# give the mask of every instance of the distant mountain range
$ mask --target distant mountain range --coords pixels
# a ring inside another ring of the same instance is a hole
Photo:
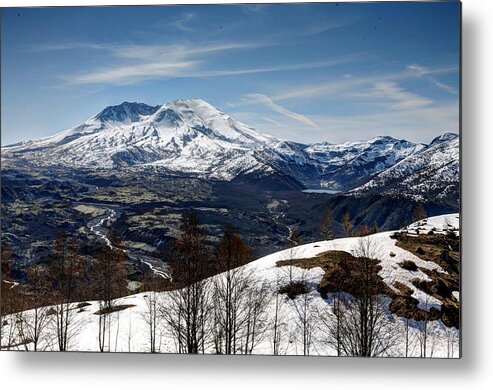
[[[19,162],[43,166],[55,165],[76,168],[111,169],[127,167],[162,170],[174,174],[187,175],[220,180],[256,180],[270,178],[282,179],[283,183],[302,188],[328,188],[341,191],[352,191],[356,194],[369,193],[398,193],[416,197],[431,196],[437,199],[458,199],[459,173],[459,135],[448,133],[436,138],[428,146],[386,136],[375,137],[368,140],[333,144],[328,142],[304,144],[283,140],[260,132],[240,122],[200,99],[175,100],[161,106],[125,102],[116,106],[110,106],[80,125],[52,136],[38,140],[23,142],[2,148],[3,163],[12,164]]]

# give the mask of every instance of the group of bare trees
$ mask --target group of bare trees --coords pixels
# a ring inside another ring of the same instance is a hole
[[[155,275],[147,275],[143,282],[146,308],[141,315],[147,328],[150,352],[160,352],[162,335],[165,330],[173,341],[177,352],[184,353],[203,353],[207,351],[223,354],[250,354],[263,338],[268,325],[267,307],[268,297],[266,286],[259,284],[253,274],[241,267],[253,259],[251,250],[234,228],[228,226],[215,246],[206,242],[207,238],[196,213],[190,212],[183,216],[180,232],[170,253],[170,270],[174,280],[166,283]],[[110,345],[113,313],[120,309],[114,301],[127,294],[127,275],[126,258],[116,235],[109,231],[111,246],[98,245],[91,256],[82,256],[76,242],[63,232],[54,238],[48,263],[31,267],[22,286],[3,278],[2,295],[2,329],[11,333],[10,337],[1,336],[6,348],[16,348],[20,345],[37,350],[42,343],[42,349],[70,350],[81,326],[76,313],[84,307],[78,302],[93,298],[99,302],[98,319],[98,345],[101,352],[110,350]],[[2,258],[2,275],[9,275],[11,263],[6,246]],[[168,290],[165,301],[157,291]],[[29,302],[21,304],[19,300],[29,298]]]
[[[405,319],[404,327],[397,325],[395,317],[389,314],[389,301],[379,275],[379,249],[372,237],[361,237],[352,252],[358,263],[351,290],[337,289],[330,296],[327,306],[313,305],[313,295],[308,287],[291,301],[281,291],[282,285],[296,283],[308,286],[307,272],[289,263],[277,269],[275,286],[269,286],[255,276],[255,267],[242,267],[253,259],[252,250],[232,226],[226,227],[216,244],[209,241],[196,213],[188,212],[183,216],[179,234],[169,254],[172,282],[151,273],[144,278],[143,285],[145,306],[141,314],[148,338],[149,353],[161,352],[163,336],[168,343],[165,350],[170,351],[170,341],[175,352],[182,353],[253,354],[259,344],[270,345],[273,355],[284,354],[294,341],[303,349],[297,353],[312,355],[315,341],[322,341],[332,348],[338,356],[386,356],[393,353],[393,348],[404,340],[406,357],[411,354],[411,332],[418,341],[422,357],[427,357],[427,351],[433,351],[428,334],[428,317],[419,323],[419,332],[410,331],[413,320]],[[95,297],[99,303],[98,318],[98,344],[101,352],[110,350],[111,313],[119,310],[116,299],[127,294],[127,273],[126,258],[117,235],[110,231],[112,246],[99,246],[88,259],[81,255],[76,242],[63,233],[54,238],[49,264],[32,266],[26,272],[26,283],[19,285],[9,281],[12,262],[7,246],[2,247],[2,348],[24,347],[36,350],[44,349],[69,350],[81,326],[77,319],[78,301]],[[333,237],[332,212],[327,209],[322,228],[325,238]],[[447,348],[453,356],[454,335],[450,332]],[[295,248],[286,252],[289,259],[294,258]],[[129,351],[131,329],[129,323]],[[286,305],[293,306],[286,311]],[[286,313],[294,314],[286,318]]]
[[[350,213],[346,210],[341,216],[340,223],[346,237],[352,236],[361,237],[376,233],[378,232],[378,227],[376,221],[371,227],[366,224],[358,225],[360,226],[354,226],[352,222]],[[334,229],[335,221],[334,214],[330,206],[325,206],[322,221],[320,225],[320,238],[323,240],[331,240],[337,237]]]
[[[112,313],[118,309],[115,306],[115,300],[127,294],[127,278],[128,272],[126,258],[121,246],[121,240],[114,232],[114,230],[110,229],[108,236],[112,246],[100,245],[93,256],[92,270],[90,280],[92,291],[97,292],[98,303],[99,307],[98,314],[98,342],[100,351],[111,350],[111,325]]]
[[[358,270],[353,277],[351,294],[344,292],[335,292],[332,296],[332,307],[319,313],[321,328],[325,336],[325,340],[336,352],[338,356],[384,356],[399,342],[400,332],[393,319],[388,313],[388,299],[382,290],[382,282],[378,272],[378,261],[376,261],[377,247],[371,237],[361,237],[358,242],[358,246],[353,252],[358,261]]]
[[[160,312],[175,344],[176,351],[180,353],[202,353],[209,351],[220,354],[250,354],[264,334],[267,324],[266,308],[268,301],[265,287],[258,284],[253,274],[241,267],[253,259],[251,250],[234,228],[230,226],[226,227],[218,243],[211,249],[206,244],[206,235],[199,223],[197,215],[192,212],[184,215],[179,235],[172,250],[171,269],[175,286],[180,287],[168,292]],[[212,274],[218,274],[213,278],[206,277]]]
[[[9,282],[12,260],[6,245],[2,245],[2,349],[17,348],[68,351],[71,347],[82,326],[77,316],[78,302],[88,299],[96,298],[100,301],[99,320],[99,335],[100,349],[104,350],[106,333],[109,329],[107,314],[111,312],[114,300],[127,293],[127,280],[126,259],[122,251],[116,247],[100,246],[92,257],[81,256],[79,244],[64,231],[54,237],[50,254],[45,262],[34,264],[26,269],[26,275],[22,283]]]
[[[205,232],[199,224],[198,216],[194,213],[187,213],[183,218],[179,236],[176,241],[173,249],[171,267],[173,278],[177,286],[183,286],[169,292],[169,303],[163,312],[166,323],[169,325],[179,353],[195,353],[204,352],[206,340],[209,333],[207,319],[209,315],[210,290],[209,281],[206,277],[207,270],[210,266],[210,254],[205,242],[206,238]]]

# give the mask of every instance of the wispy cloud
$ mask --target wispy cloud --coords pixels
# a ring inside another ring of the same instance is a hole
[[[433,104],[433,100],[418,95],[405,90],[399,86],[396,82],[382,82],[384,81],[375,83],[374,87],[370,95],[370,97],[385,99],[391,102],[389,109],[402,110],[411,109],[429,106],[429,105]]]
[[[444,83],[439,81],[434,75],[441,72],[428,68],[418,64],[412,64],[407,66],[407,69],[414,73],[419,77],[423,77],[438,88],[455,95],[458,95],[458,91],[453,87]],[[452,70],[457,70],[457,68],[453,66]]]
[[[375,86],[380,83],[385,83],[396,82],[400,80],[421,78],[423,74],[417,72],[409,66],[400,71],[375,75],[346,76],[340,79],[314,84],[297,85],[295,88],[285,88],[281,90],[273,96],[274,100],[307,99],[311,99],[324,96],[332,96],[336,94],[339,96],[345,93],[359,93],[366,88]],[[441,74],[457,72],[457,67],[440,67],[442,68],[428,69],[426,74],[428,77],[435,74]]]
[[[197,30],[191,26],[196,19],[197,18],[197,14],[189,12],[188,12],[186,13],[185,13],[175,20],[170,22],[171,25],[177,29],[182,31],[189,32],[193,32]]]
[[[307,117],[303,115],[290,110],[276,103],[268,96],[263,94],[254,93],[246,96],[249,104],[262,104],[268,107],[274,111],[284,116],[315,128],[318,128],[317,124]]]
[[[220,52],[229,50],[252,49],[269,46],[270,42],[255,41],[257,42],[231,42],[219,43],[197,44],[179,44],[157,45],[135,44],[128,44],[124,45],[120,44],[96,43],[84,42],[71,42],[52,44],[40,44],[27,46],[28,50],[35,51],[73,51],[82,49],[104,51],[109,52],[112,56],[120,58],[145,60],[145,57],[154,56],[161,58],[175,58],[207,53]]]
[[[431,106],[410,108],[406,110],[381,110],[368,114],[342,115],[328,115],[314,116],[313,119],[318,123],[321,130],[330,141],[339,142],[360,139],[367,139],[373,136],[390,134],[395,137],[408,139],[412,141],[429,142],[438,133],[459,131],[458,102],[450,102]],[[313,138],[320,139],[320,133]]]
[[[237,105],[244,106],[263,104],[274,111],[268,118],[264,116],[257,121],[257,126],[264,131],[272,133],[282,138],[286,136],[286,129],[292,129],[287,133],[295,135],[293,140],[304,142],[323,140],[341,142],[357,139],[366,139],[372,136],[387,134],[417,141],[429,141],[430,136],[445,131],[458,132],[458,99],[437,100],[421,95],[424,91],[419,88],[419,93],[406,89],[401,83],[419,79],[425,76],[406,66],[402,71],[392,72],[376,75],[353,75],[347,74],[335,81],[316,84],[308,84],[272,91],[272,85],[268,94],[261,92],[247,94]],[[309,102],[319,106],[322,100],[330,107],[329,101],[336,101],[344,107],[344,111],[331,113],[327,112],[306,116],[286,109],[284,103],[290,101],[302,105]],[[457,67],[441,67],[439,68],[426,68],[426,77],[433,75],[452,73],[457,71]]]
[[[262,41],[242,42],[230,42],[199,44],[143,45],[132,44],[128,45],[114,45],[102,43],[92,43],[82,42],[38,45],[28,50],[43,51],[86,50],[103,52],[104,60],[108,65],[77,74],[66,75],[64,79],[68,85],[93,84],[126,85],[135,84],[143,81],[167,78],[177,78],[218,77],[261,73],[323,68],[351,62],[360,61],[369,57],[364,53],[355,53],[323,60],[287,64],[231,69],[208,69],[209,56],[227,51],[250,50],[269,46],[275,43],[272,39]]]
[[[101,68],[94,72],[72,76],[68,80],[69,84],[110,84],[129,85],[141,81],[165,77],[176,77],[182,75],[184,71],[193,69],[199,62],[194,61],[180,62],[157,62],[141,64],[115,67]]]
[[[111,84],[127,85],[149,80],[174,77],[197,77],[201,75],[204,68],[200,66],[205,63],[206,56],[227,51],[252,49],[266,46],[265,42],[242,42],[212,43],[200,45],[183,44],[161,45],[117,45],[90,43],[75,43],[40,45],[30,50],[58,51],[63,50],[81,50],[104,51],[102,59],[107,65],[103,67],[99,67],[86,72],[63,76],[67,84]],[[211,74],[206,76],[216,76],[211,71]]]
[[[325,141],[336,142],[342,142],[367,139],[379,135],[391,135],[397,138],[401,138],[416,142],[430,142],[438,133],[449,132],[458,132],[458,102],[450,102],[445,104],[436,104],[432,106],[411,108],[407,110],[380,110],[370,113],[363,114],[357,112],[345,115],[311,115],[310,120],[317,123],[317,128],[300,121],[295,122],[290,118],[283,115],[259,117],[258,113],[244,111],[232,113],[246,123],[250,124],[265,132],[276,136],[282,139],[287,139],[304,143]]]

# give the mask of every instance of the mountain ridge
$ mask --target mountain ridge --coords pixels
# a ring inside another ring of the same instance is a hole
[[[434,158],[430,155],[435,151],[446,159],[458,162],[458,155],[445,156],[439,145],[458,143],[458,134],[445,133],[433,139],[430,144],[419,144],[385,135],[373,137],[365,141],[353,141],[337,144],[326,141],[309,144],[304,144],[278,138],[261,132],[235,119],[202,99],[180,99],[161,105],[153,106],[143,103],[126,101],[118,105],[109,106],[79,125],[51,136],[39,140],[23,142],[3,147],[3,157],[11,162],[19,157],[36,165],[45,166],[56,164],[82,168],[109,169],[131,167],[159,167],[168,171],[219,180],[231,180],[242,175],[252,176],[252,180],[272,174],[288,175],[307,187],[325,187],[344,191],[357,189],[359,193],[380,186],[378,176],[396,166],[402,168],[402,161],[408,161],[411,169],[418,170],[418,164],[411,157],[426,153],[429,162]]]

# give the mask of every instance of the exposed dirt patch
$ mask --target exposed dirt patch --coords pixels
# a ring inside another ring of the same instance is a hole
[[[412,295],[413,291],[411,288],[404,284],[398,281],[396,282],[394,282],[393,286],[403,295]]]
[[[296,296],[308,293],[308,288],[304,283],[298,282],[291,282],[286,285],[282,287],[279,289],[279,293],[283,294],[287,294],[288,297],[293,300]]]
[[[406,270],[413,271],[417,271],[418,269],[417,265],[412,261],[408,260],[402,261],[404,262],[399,263],[400,267]]]
[[[318,267],[324,269],[324,274],[320,283],[317,289],[323,298],[326,298],[328,293],[342,292],[346,292],[354,296],[360,296],[364,285],[363,280],[370,284],[374,290],[381,294],[389,295],[393,292],[386,284],[378,274],[381,268],[378,260],[355,257],[349,253],[344,251],[326,251],[313,258],[286,260],[279,261],[275,264],[279,267],[291,265],[307,269]]]
[[[395,233],[391,238],[396,239],[397,241],[396,245],[414,254],[423,260],[435,262],[448,272],[459,272],[459,238],[454,235],[440,235],[442,234],[426,235],[410,236],[405,233]]]
[[[413,290],[409,287],[399,282],[394,283],[398,293],[389,288],[378,274],[381,268],[379,261],[355,257],[344,251],[327,251],[313,258],[286,260],[279,261],[275,264],[279,267],[291,265],[306,269],[321,267],[325,272],[317,289],[324,299],[328,293],[345,292],[357,297],[361,292],[363,276],[369,274],[369,281],[380,294],[385,294],[391,298],[390,311],[401,317],[414,319],[418,321],[441,319],[446,326],[453,326],[459,328],[459,303],[451,293],[459,290],[459,239],[450,235],[420,235],[416,237],[401,233],[396,233],[392,238],[396,239],[398,246],[414,254],[423,260],[431,261],[441,266],[447,273],[432,271],[419,267],[413,261],[404,261],[399,264],[402,268],[412,271],[422,270],[432,281],[424,281],[417,278],[412,281],[415,287],[443,302],[441,309],[431,307],[429,311],[417,307],[419,301],[412,296]],[[296,295],[304,293],[299,290]],[[289,293],[290,289],[281,292]]]
[[[404,233],[396,233],[391,237],[397,240],[396,245],[414,254],[423,260],[434,262],[442,267],[447,272],[445,273],[420,267],[418,268],[432,280],[428,281],[417,279],[411,280],[414,286],[442,302],[441,310],[434,309],[430,310],[430,319],[434,319],[438,315],[442,320],[446,326],[453,326],[459,328],[460,324],[460,316],[459,303],[452,293],[454,291],[459,291],[460,281],[459,268],[460,270],[460,239],[454,234],[441,235],[441,234],[410,236]],[[416,319],[420,319],[424,315],[423,310],[416,308],[412,309],[411,301],[408,296],[405,303],[402,298],[390,308],[396,313],[401,312]],[[404,297],[411,294],[403,294]],[[438,311],[439,315],[434,312]]]
[[[111,313],[124,310],[131,307],[132,307],[136,306],[132,304],[128,304],[124,305],[119,305],[113,306],[110,308],[103,308],[95,312],[94,315],[102,315]]]

